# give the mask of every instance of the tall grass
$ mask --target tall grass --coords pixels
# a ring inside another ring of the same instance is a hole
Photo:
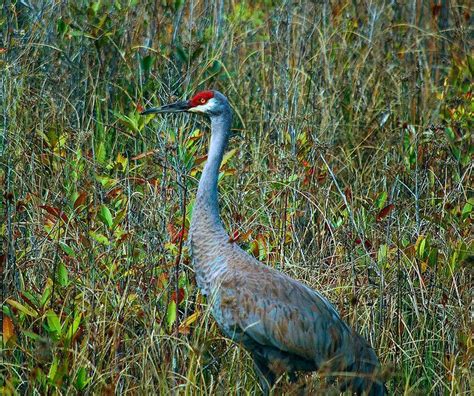
[[[186,117],[139,117],[142,107],[164,103],[204,88],[217,88],[227,95],[235,111],[234,134],[219,184],[223,222],[237,242],[267,265],[276,267],[327,295],[345,319],[373,344],[382,362],[391,394],[469,394],[472,390],[473,339],[472,334],[473,195],[472,184],[473,78],[472,11],[469,1],[413,2],[407,6],[385,1],[350,2],[264,1],[55,1],[19,2],[8,0],[2,4],[0,60],[1,101],[0,178],[3,186],[1,236],[3,330],[0,387],[4,394],[130,393],[135,394],[252,394],[260,391],[247,353],[221,335],[195,285],[186,239],[196,186],[204,163],[209,134],[206,120]],[[315,375],[300,376],[310,393],[325,388]],[[277,392],[292,393],[296,390],[282,377]]]

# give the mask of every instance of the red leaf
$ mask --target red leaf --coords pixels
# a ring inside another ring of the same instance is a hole
[[[364,245],[367,250],[370,251],[372,250],[372,246],[373,246],[370,240],[366,239],[364,241]],[[360,245],[362,242],[361,238],[357,237],[356,237],[354,241],[354,242],[356,245]]]
[[[317,176],[317,180],[320,184],[323,183],[326,179],[327,177],[327,173],[321,173]]]
[[[441,4],[433,4],[431,7],[432,14],[433,18],[437,18],[440,13],[440,12],[442,8]]]
[[[26,205],[25,201],[21,200],[20,199],[17,203],[16,207],[16,211],[19,213],[23,212],[25,210],[26,206]]]
[[[135,156],[130,159],[132,160],[139,160],[155,154],[159,151],[155,149],[156,150],[152,150],[142,153],[138,154]]]
[[[55,217],[59,219],[59,218],[63,220],[66,223],[70,222],[66,214],[61,210],[55,207],[53,207],[45,205],[40,205],[39,207],[45,210],[50,214]]]
[[[344,192],[345,198],[346,196],[347,201],[352,201],[352,192],[350,187],[346,187],[345,191]]]
[[[159,186],[159,180],[155,179],[157,178],[144,179],[146,178],[136,177],[130,177],[129,180],[134,182],[138,184],[139,185],[143,185],[148,184],[156,188]]]
[[[239,234],[239,238],[238,238],[240,242],[244,242],[248,240],[252,232],[252,230],[251,229],[246,232],[242,234]]]
[[[117,242],[120,243],[122,243],[128,239],[131,235],[130,233],[125,233],[121,236],[120,237]]]
[[[185,239],[186,235],[186,229],[180,229],[173,237],[171,241],[173,243],[177,243],[175,242],[182,240],[180,239]]]
[[[76,209],[81,206],[86,202],[87,194],[85,191],[81,191],[83,192],[80,192],[74,203],[73,207]]]
[[[390,204],[386,206],[377,214],[376,219],[376,221],[379,222],[384,218],[390,214],[390,212],[396,207],[392,204]]]
[[[113,199],[120,195],[122,192],[123,191],[121,187],[119,186],[114,188],[107,193],[107,197],[111,199]]]
[[[176,291],[173,291],[171,296],[172,300],[179,304],[183,301],[185,296],[185,292],[183,288],[179,288],[178,291],[178,298],[176,298]]]
[[[156,188],[158,188],[159,184],[159,180],[156,178],[151,178],[146,181],[153,187]]]
[[[137,177],[132,177],[130,178],[129,179],[129,180],[134,182],[138,184],[139,185],[143,185],[147,183],[147,180],[145,178]]]
[[[175,243],[180,240],[186,238],[187,234],[187,230],[182,228],[177,229],[172,223],[168,223],[166,227],[169,235],[170,237],[170,241],[171,243]]]
[[[238,230],[236,230],[231,234],[233,235],[229,236],[228,242],[230,243],[234,243],[235,242],[240,238],[240,234]]]
[[[195,167],[201,164],[206,161],[208,157],[206,156],[208,155],[204,155],[204,156],[197,157],[194,162],[194,165]]]
[[[168,223],[166,226],[168,233],[172,240],[174,238],[177,232],[176,229],[172,223]]]

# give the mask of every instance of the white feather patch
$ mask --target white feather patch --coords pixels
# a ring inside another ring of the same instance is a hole
[[[216,100],[213,98],[212,98],[208,100],[207,103],[193,107],[188,110],[189,112],[202,113],[206,114],[209,111],[213,109],[216,104]]]

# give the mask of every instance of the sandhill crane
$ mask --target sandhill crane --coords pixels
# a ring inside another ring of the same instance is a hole
[[[374,351],[364,338],[350,328],[340,317],[337,311],[325,297],[316,291],[280,272],[261,263],[233,242],[224,229],[219,213],[217,184],[220,166],[229,138],[232,118],[232,112],[227,98],[219,91],[209,90],[198,93],[190,99],[146,110],[141,114],[189,112],[207,115],[211,121],[211,132],[209,153],[199,183],[189,234],[190,244],[197,283],[202,293],[207,296],[213,316],[225,335],[243,346],[250,352],[264,394],[268,394],[278,377],[285,372],[294,378],[295,371],[318,371],[328,374],[330,378],[338,377],[341,391],[347,389],[358,394],[382,395],[386,393],[385,386],[378,377],[380,364]]]

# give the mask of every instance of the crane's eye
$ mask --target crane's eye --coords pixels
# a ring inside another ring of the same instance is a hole
[[[206,103],[206,99],[205,98],[201,98],[200,101],[201,105],[202,104]]]

